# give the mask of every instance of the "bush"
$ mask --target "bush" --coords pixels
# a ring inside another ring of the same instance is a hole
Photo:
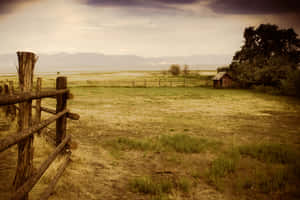
[[[172,75],[176,76],[180,74],[181,70],[180,71],[180,66],[175,64],[173,65],[171,65],[169,71]]]

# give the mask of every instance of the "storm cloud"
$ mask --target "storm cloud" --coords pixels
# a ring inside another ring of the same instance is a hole
[[[192,4],[197,2],[200,0],[79,0],[82,2],[88,5],[93,6],[102,6],[121,7],[128,7],[147,8],[156,8],[164,10],[173,9],[175,5],[181,5]]]
[[[144,0],[84,0],[82,1],[90,5],[100,5],[119,6],[143,6],[156,5],[160,3],[169,4],[189,4],[194,3],[200,1],[198,0],[146,0],[148,1]]]
[[[300,7],[299,0],[245,0],[215,0],[210,3],[209,6],[211,8],[216,12],[218,13],[233,14],[284,14],[291,13],[300,12]]]
[[[291,13],[300,12],[300,5],[299,0],[245,0],[80,0],[88,5],[95,6],[116,6],[123,7],[121,6],[132,7],[154,7],[169,8],[168,6],[176,5],[177,6],[184,5],[188,5],[199,6],[198,2],[206,2],[208,7],[217,13],[228,14],[249,14],[253,15],[258,14],[276,14]]]

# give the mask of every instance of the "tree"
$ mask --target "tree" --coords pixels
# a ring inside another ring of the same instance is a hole
[[[181,70],[180,71],[180,66],[176,64],[174,64],[170,66],[169,71],[172,75],[176,76],[180,74]]]
[[[234,56],[229,70],[233,78],[245,86],[250,86],[254,84],[259,85],[279,86],[281,82],[280,80],[287,78],[287,72],[290,68],[295,69],[300,60],[300,41],[293,29],[279,29],[277,25],[261,24],[258,28],[250,27],[246,28],[243,35],[245,40],[244,44],[241,48],[241,50],[236,52]]]
[[[184,67],[183,71],[184,75],[188,75],[189,73],[189,66],[188,65],[184,65]]]
[[[293,29],[278,29],[278,25],[262,24],[255,30],[254,27],[250,27],[246,28],[244,32],[244,36],[245,42],[240,51],[236,52],[234,59],[240,63],[262,64],[266,64],[270,58],[280,56],[285,56],[290,62],[297,63],[300,61],[299,55],[300,42],[296,34]]]

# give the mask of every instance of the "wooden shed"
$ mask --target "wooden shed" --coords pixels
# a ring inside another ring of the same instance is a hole
[[[231,88],[233,84],[233,82],[231,76],[226,72],[220,72],[211,80],[213,80],[213,84],[214,88]]]

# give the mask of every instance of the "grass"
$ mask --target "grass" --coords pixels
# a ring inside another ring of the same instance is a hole
[[[172,181],[172,180],[167,179],[155,180],[157,181],[154,180],[150,177],[141,177],[139,178],[133,179],[131,183],[130,182],[130,186],[134,192],[137,192],[147,194],[156,195],[160,195],[164,193],[170,193],[172,189],[173,187],[174,189],[174,185]]]
[[[228,152],[221,155],[217,158],[213,160],[206,176],[209,183],[215,186],[218,190],[222,191],[230,189],[225,185],[229,183],[234,185],[233,188],[234,193],[242,193],[247,194],[247,191],[253,191],[252,195],[259,193],[263,193],[269,195],[275,193],[280,196],[288,192],[295,195],[299,195],[299,193],[290,189],[291,188],[295,188],[295,185],[299,185],[299,164],[297,151],[285,145],[277,144],[261,143],[263,144],[241,145],[237,148],[235,148]],[[193,176],[197,178],[202,176],[194,172]]]
[[[265,171],[260,170],[256,170],[257,172],[254,180],[252,180],[253,187],[257,190],[258,190],[264,193],[269,193],[278,191],[282,191],[288,183],[289,177],[289,173],[286,168],[282,167],[278,168],[271,168],[267,170],[270,170],[266,173],[263,172]]]
[[[153,146],[149,141],[145,141],[134,139],[122,137],[119,137],[119,138],[112,140],[105,144],[111,147],[116,150],[139,150],[144,151],[149,150],[153,148]]]
[[[180,188],[178,189],[185,193],[189,193],[193,184],[190,178],[182,177],[184,178],[180,178],[177,183],[177,187]]]
[[[129,185],[132,191],[135,192],[149,195],[153,196],[152,199],[168,199],[168,194],[169,194],[174,190],[178,190],[184,193],[189,193],[193,185],[191,180],[185,177],[175,180],[171,178],[165,177],[155,178],[147,176],[145,176],[141,177],[135,178],[131,180]]]
[[[167,152],[190,153],[198,153],[206,151],[215,148],[219,143],[214,141],[210,141],[204,138],[194,137],[184,134],[175,134],[173,135],[163,135],[150,139],[137,139],[121,137],[109,141],[104,145],[109,147],[112,150],[116,151],[129,150],[146,151]]]
[[[211,184],[216,186],[217,189],[222,189],[221,179],[235,172],[239,161],[240,159],[238,152],[230,152],[232,153],[222,155],[217,158],[214,160],[212,162],[207,175],[208,179]]]
[[[211,148],[215,147],[218,143],[210,141],[206,140],[208,139],[193,137],[188,135],[182,134],[176,134],[174,135],[163,135],[159,137],[159,141],[161,144],[165,149],[166,150],[173,151],[181,153],[199,153]]]
[[[250,156],[250,157],[258,159],[265,162],[280,163],[282,164],[293,163],[299,158],[299,154],[292,148],[291,147],[284,144],[278,144],[274,143],[272,144],[252,144],[240,146],[239,149],[240,153],[244,155]]]
[[[263,200],[274,199],[299,199],[300,175],[300,166],[297,160],[299,153],[300,129],[299,125],[300,115],[300,104],[298,99],[270,95],[251,91],[234,89],[216,90],[208,87],[138,88],[97,87],[98,83],[104,80],[139,80],[143,85],[143,80],[157,80],[157,76],[164,79],[175,78],[160,75],[156,73],[136,72],[127,77],[128,73],[116,73],[80,74],[68,75],[68,83],[74,96],[68,103],[68,108],[81,116],[79,121],[68,120],[67,131],[78,144],[78,148],[72,151],[72,161],[59,182],[51,199],[158,199],[227,199],[259,199]],[[3,156],[0,165],[10,170],[3,170],[0,166],[0,179],[4,183],[13,182],[15,160],[11,159],[16,155],[16,149]],[[35,168],[42,162],[53,147],[46,152],[41,138],[36,138]],[[30,194],[33,199],[37,198],[47,185],[49,177],[54,174],[51,169]],[[55,87],[55,76],[44,76],[43,87]],[[55,107],[55,99],[46,99],[42,102],[44,107]],[[0,183],[0,199],[6,199],[1,193],[7,189]],[[204,77],[192,75],[201,82]],[[46,119],[50,115],[43,113],[42,117]],[[144,178],[134,178],[141,175],[149,175]],[[169,172],[166,174],[158,174],[157,172]],[[254,144],[247,144],[250,140]]]

